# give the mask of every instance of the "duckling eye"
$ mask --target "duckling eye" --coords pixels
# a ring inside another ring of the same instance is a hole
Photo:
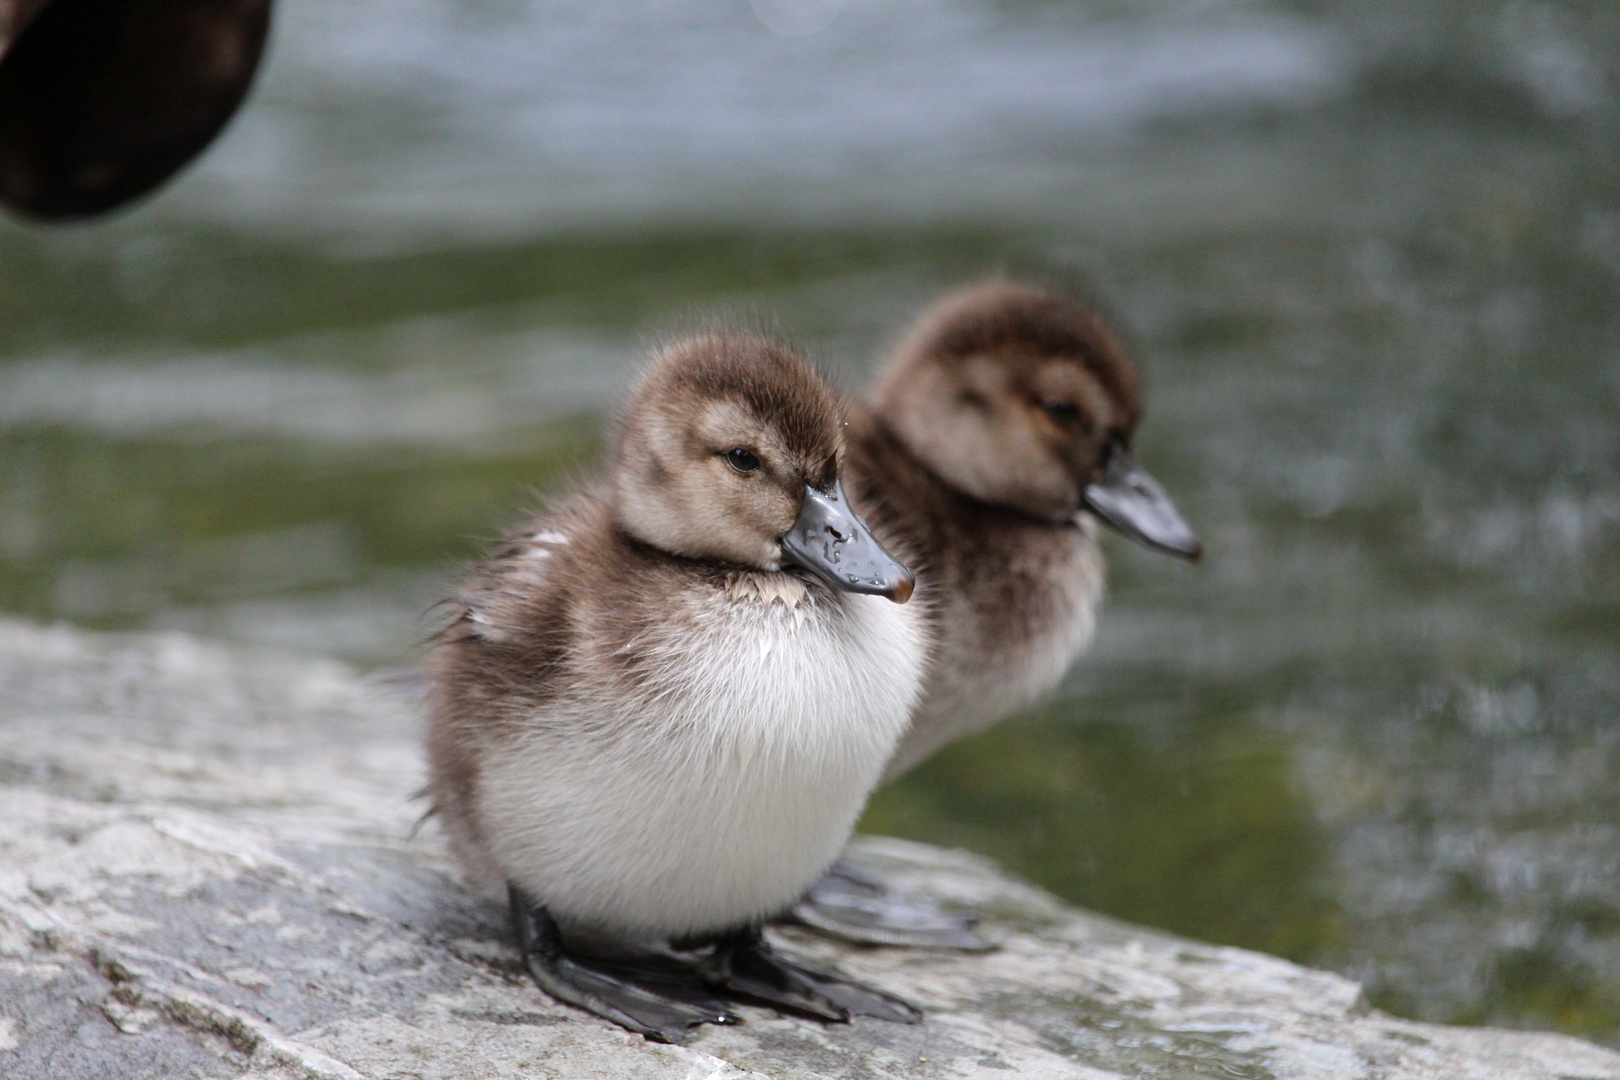
[[[1045,403],[1043,407],[1052,420],[1061,425],[1068,426],[1076,425],[1079,421],[1080,416],[1078,407],[1075,403],[1065,400],[1059,400]]]
[[[757,455],[746,449],[738,447],[729,450],[724,453],[724,457],[734,470],[740,473],[745,474],[753,473],[760,468],[761,462]]]

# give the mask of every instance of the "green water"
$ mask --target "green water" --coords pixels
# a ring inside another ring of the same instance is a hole
[[[992,64],[981,97],[1034,69],[1136,71],[1142,105],[1106,81],[1069,87],[1079,120],[1029,89],[1017,115],[930,113],[971,71],[888,120],[859,81],[859,12],[801,44],[768,43],[741,14],[672,15],[669,38],[575,20],[655,67],[668,40],[716,58],[758,39],[793,110],[769,113],[770,94],[707,97],[659,123],[711,118],[665,146],[638,126],[666,90],[549,128],[551,141],[485,128],[492,91],[447,59],[441,83],[408,75],[439,54],[377,29],[394,51],[329,51],[316,8],[290,4],[267,85],[213,160],[151,205],[110,224],[51,234],[0,227],[0,609],[97,627],[181,629],[389,664],[407,657],[457,568],[535,497],[591,466],[606,417],[647,345],[717,309],[775,322],[853,390],[904,321],[942,290],[1003,263],[1056,263],[1085,271],[1126,324],[1151,381],[1140,455],[1172,492],[1209,552],[1197,567],[1110,543],[1111,592],[1096,644],[1053,701],[941,756],[876,797],[862,828],[979,849],[1078,903],[1201,938],[1260,948],[1361,978],[1377,1005],[1420,1018],[1552,1028],[1620,1041],[1620,13],[1610,4],[1141,4],[1075,9],[1053,4],[957,4],[935,25],[875,26],[874,41]],[[513,36],[514,5],[422,3],[410,15],[461,49]],[[1171,75],[1252,40],[1267,47],[1184,93]],[[584,85],[618,86],[563,45],[545,56]],[[764,161],[750,149],[785,126],[796,154]],[[374,24],[362,4],[333,4],[351,32]]]

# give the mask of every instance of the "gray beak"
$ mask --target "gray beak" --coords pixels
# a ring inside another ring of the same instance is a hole
[[[1124,535],[1148,547],[1191,560],[1197,560],[1202,552],[1200,544],[1159,483],[1137,464],[1121,445],[1115,444],[1102,480],[1087,487],[1082,494],[1082,505]]]
[[[786,561],[808,570],[836,590],[883,596],[897,603],[906,603],[914,589],[914,576],[885,550],[871,534],[869,527],[850,507],[840,479],[830,495],[807,486],[803,505],[797,520],[779,542]]]

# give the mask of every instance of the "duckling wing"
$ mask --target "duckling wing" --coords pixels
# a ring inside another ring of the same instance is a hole
[[[476,567],[455,597],[446,602],[450,618],[437,633],[426,664],[430,673],[428,751],[431,778],[425,792],[455,851],[485,891],[504,888],[504,875],[486,846],[479,818],[479,777],[491,740],[518,714],[532,714],[536,704],[557,693],[569,643],[568,609],[571,595],[567,566],[571,532],[550,515],[542,515],[514,534],[495,556]]]
[[[462,588],[448,603],[452,618],[438,636],[440,643],[476,641],[494,645],[514,644],[537,625],[536,613],[551,607],[560,583],[555,564],[564,556],[573,539],[565,521],[558,521],[548,514],[532,520],[523,530],[508,539],[497,554],[477,566]]]

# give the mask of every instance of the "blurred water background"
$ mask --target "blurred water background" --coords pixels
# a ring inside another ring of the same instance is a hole
[[[282,0],[266,74],[248,107],[201,165],[149,204],[112,222],[53,232],[0,225],[0,609],[97,627],[178,629],[389,664],[407,658],[453,571],[541,490],[580,472],[599,450],[601,425],[647,345],[703,308],[769,312],[854,390],[895,331],[940,291],[1008,261],[1081,267],[1118,309],[1151,376],[1150,416],[1137,445],[1207,541],[1207,560],[1194,568],[1111,542],[1113,588],[1096,647],[1053,702],[945,755],[876,798],[864,827],[981,850],[1077,902],[1190,935],[1265,949],[1361,978],[1375,1004],[1415,1017],[1561,1029],[1620,1042],[1620,7],[1608,1],[1310,0],[643,0],[630,4],[525,0]]]

